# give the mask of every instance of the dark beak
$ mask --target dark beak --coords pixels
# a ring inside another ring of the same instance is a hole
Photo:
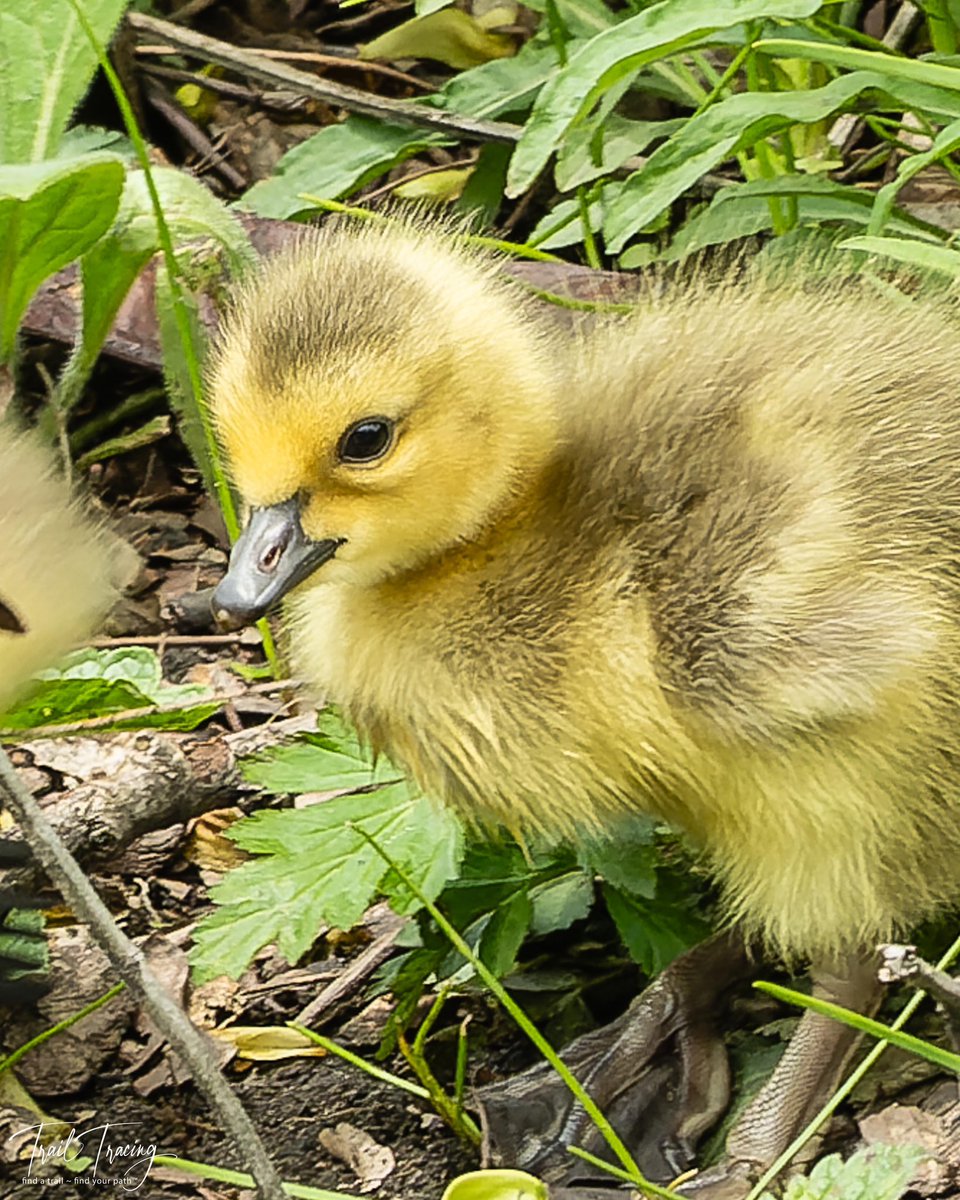
[[[254,622],[265,614],[269,608],[331,558],[345,539],[310,540],[301,527],[299,502],[295,498],[280,504],[253,510],[246,528],[232,549],[228,571],[214,592],[212,606],[215,617],[222,627],[235,629]]]

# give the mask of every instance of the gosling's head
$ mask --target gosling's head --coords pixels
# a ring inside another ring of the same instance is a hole
[[[428,562],[478,535],[519,497],[553,451],[557,436],[548,348],[524,306],[490,263],[455,247],[449,239],[408,227],[354,228],[337,224],[271,261],[240,296],[220,342],[210,380],[213,412],[239,490],[251,512],[214,602],[220,617],[234,623],[255,619],[290,589],[305,581],[370,584]]]

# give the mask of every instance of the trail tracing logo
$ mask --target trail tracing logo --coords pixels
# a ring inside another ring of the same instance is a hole
[[[36,1125],[23,1127],[10,1136],[11,1142],[22,1138],[23,1144],[32,1136],[32,1147],[22,1184],[48,1188],[68,1183],[75,1187],[88,1184],[102,1191],[107,1187],[131,1193],[140,1191],[148,1178],[158,1151],[156,1143],[146,1143],[130,1133],[140,1123],[132,1122],[109,1123],[78,1129],[73,1126],[65,1136],[44,1137],[44,1130],[63,1132],[63,1122],[42,1122]],[[71,1164],[71,1170],[62,1175],[34,1174],[53,1163]]]

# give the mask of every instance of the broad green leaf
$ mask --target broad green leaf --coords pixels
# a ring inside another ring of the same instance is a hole
[[[261,216],[289,220],[316,207],[302,197],[308,195],[329,199],[340,199],[428,146],[449,144],[440,135],[425,133],[354,114],[342,123],[327,127],[290,150],[282,157],[272,178],[256,183],[237,203]]]
[[[395,27],[360,48],[360,59],[369,60],[429,59],[463,71],[493,60],[509,57],[515,53],[516,43],[512,37],[494,33],[473,15],[456,8],[444,8],[427,15],[418,16]]]
[[[309,734],[289,744],[273,748],[261,755],[243,760],[241,764],[241,772],[248,781],[273,792],[301,793],[322,791],[353,790],[399,781],[403,773],[386,759],[373,760],[365,755],[356,755],[345,749],[333,750],[320,739]]]
[[[581,842],[579,858],[582,863],[601,876],[608,883],[628,894],[651,900],[656,894],[658,859],[655,821],[646,817],[636,817],[624,821],[607,837],[595,837]]]
[[[897,1200],[904,1195],[917,1167],[925,1160],[932,1157],[929,1151],[914,1145],[873,1145],[859,1150],[845,1164],[838,1153],[821,1159],[806,1176],[789,1179],[781,1200]],[[771,1193],[765,1192],[760,1200],[775,1200]]]
[[[383,859],[363,835],[368,833],[433,899],[456,870],[462,851],[462,832],[454,816],[438,808],[405,782],[368,793],[341,797],[297,811],[264,811],[231,827],[230,836],[242,848],[261,857],[230,872],[212,893],[219,908],[199,925],[191,958],[197,976],[204,980],[223,973],[238,975],[262,946],[275,941],[289,962],[295,962],[309,947],[323,923],[348,928],[358,922],[390,873]]]
[[[22,0],[0,0],[0,45],[3,55],[3,68],[0,72],[0,163],[39,161],[50,158],[56,151],[70,117],[86,91],[97,67],[97,58],[68,0],[44,0],[40,3],[26,3]],[[127,0],[83,0],[84,11],[99,40],[107,44],[127,5]]]
[[[666,889],[659,887],[656,899],[648,900],[605,883],[602,890],[609,911],[631,955],[647,974],[654,975],[660,972],[678,955],[706,936],[707,930],[703,921],[690,912],[689,905],[672,903]]]
[[[471,1172],[454,1180],[444,1192],[442,1200],[548,1200],[549,1191],[546,1185],[532,1176],[517,1170],[497,1169]]]
[[[532,908],[530,919],[530,931],[535,934],[545,934],[565,929],[578,920],[582,920],[588,915],[594,899],[594,887],[592,878],[582,870],[574,870],[530,888],[529,897]]]
[[[122,647],[111,650],[86,649],[75,651],[57,667],[45,670],[38,675],[36,686],[9,712],[0,714],[0,728],[27,729],[50,724],[58,724],[156,706],[159,711],[117,724],[113,727],[192,729],[219,709],[219,703],[210,701],[208,688],[194,684],[173,685],[164,681],[160,661],[154,652],[144,647]]]
[[[960,278],[960,252],[941,246],[900,238],[862,236],[849,239],[840,244],[840,248],[885,256],[915,267],[948,275],[954,278]]]
[[[697,180],[729,157],[765,138],[789,128],[793,124],[814,122],[848,107],[859,98],[867,96],[877,109],[910,107],[955,117],[960,114],[960,98],[950,92],[887,78],[875,73],[858,72],[837,78],[824,87],[804,92],[767,93],[749,92],[734,95],[688,120],[678,132],[652,154],[642,169],[630,176],[616,200],[608,208],[604,231],[608,251],[616,253],[637,230],[642,229]]]
[[[523,111],[530,105],[540,88],[556,73],[559,62],[555,48],[530,42],[513,58],[497,60],[459,74],[449,81],[440,92],[422,102],[454,112],[476,117],[495,117]],[[577,43],[571,43],[569,50],[573,51]]]
[[[36,290],[44,280],[85,252],[110,226],[119,202],[125,172],[121,160],[105,155],[93,155],[72,162],[57,160],[46,163],[0,166],[0,364],[9,359],[13,351],[17,328]]]
[[[590,39],[543,89],[514,154],[508,177],[508,195],[517,196],[529,187],[571,126],[589,111],[602,93],[626,76],[650,62],[676,54],[722,29],[765,18],[799,19],[810,16],[821,6],[818,0],[698,0],[663,0]]]
[[[773,217],[769,202],[770,198],[793,197],[798,201],[798,225],[836,221],[864,227],[872,220],[874,196],[858,188],[817,176],[789,175],[767,180],[757,180],[724,188],[716,194],[708,207],[687,222],[678,232],[665,252],[658,257],[663,261],[675,261],[709,246],[721,244],[769,230],[773,227]],[[890,221],[892,230],[913,234],[929,242],[940,243],[941,237],[926,224],[905,214],[899,214]],[[631,267],[631,249],[621,257],[621,267]]]
[[[482,148],[457,204],[458,211],[471,215],[482,229],[493,224],[503,202],[503,186],[511,147],[490,142]]]
[[[482,962],[499,978],[511,970],[515,963],[517,954],[530,929],[532,914],[532,906],[528,892],[524,889],[517,892],[504,904],[498,907],[483,930],[477,946],[477,953]]]

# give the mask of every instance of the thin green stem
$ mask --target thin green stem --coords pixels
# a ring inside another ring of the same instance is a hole
[[[220,450],[204,396],[198,352],[192,337],[187,300],[183,289],[173,241],[153,174],[147,146],[122,84],[111,63],[104,47],[90,23],[79,0],[69,0],[92,47],[113,94],[143,173],[157,226],[157,234],[168,276],[175,324],[180,338],[191,391],[209,461],[215,489],[229,538],[233,543],[239,537],[240,524]],[[277,679],[284,674],[269,627],[265,619],[258,622],[265,654]]]
[[[294,1022],[287,1022],[288,1026],[305,1036],[332,1054],[341,1058],[375,1078],[422,1099],[430,1100],[430,1093],[426,1088],[394,1074],[368,1061],[339,1045],[330,1039]]]
[[[581,186],[577,188],[577,199],[586,258],[589,266],[598,270],[602,268],[602,264],[590,218],[590,202],[586,187]]]
[[[156,1155],[153,1161],[155,1165],[173,1169],[205,1179],[229,1184],[246,1189],[255,1187],[253,1177],[248,1174],[170,1155]],[[335,1192],[290,1182],[282,1182],[283,1192],[297,1200],[366,1200],[352,1193]]]
[[[532,1021],[454,927],[403,868],[364,830],[356,825],[356,830],[373,848],[426,909],[455,949],[468,961],[481,979],[541,1054],[557,1073],[598,1130],[623,1167],[631,1184],[646,1194],[676,1200],[676,1194],[647,1181],[619,1136],[594,1101]]]
[[[751,1190],[746,1200],[760,1200],[765,1190],[829,1119],[840,1105],[851,1093],[885,1051],[888,1043],[884,1041],[874,1047],[823,1107],[761,1177]],[[925,997],[925,993],[917,991],[888,1029],[895,1031],[900,1030],[912,1016]],[[938,969],[946,969],[960,953],[960,937],[958,937],[936,965]]]
[[[40,1033],[13,1051],[0,1061],[0,1074],[14,1067],[25,1055],[51,1038],[66,1030],[106,1004],[126,988],[125,983],[120,982],[75,1013]]]
[[[452,232],[450,236],[466,244],[489,249],[511,256],[549,262],[564,262],[558,256],[537,250],[532,246],[479,235]],[[322,210],[340,214],[358,219],[379,222],[389,222],[392,218],[376,211],[358,206],[345,205],[340,202],[305,193],[298,195],[298,198]]]

